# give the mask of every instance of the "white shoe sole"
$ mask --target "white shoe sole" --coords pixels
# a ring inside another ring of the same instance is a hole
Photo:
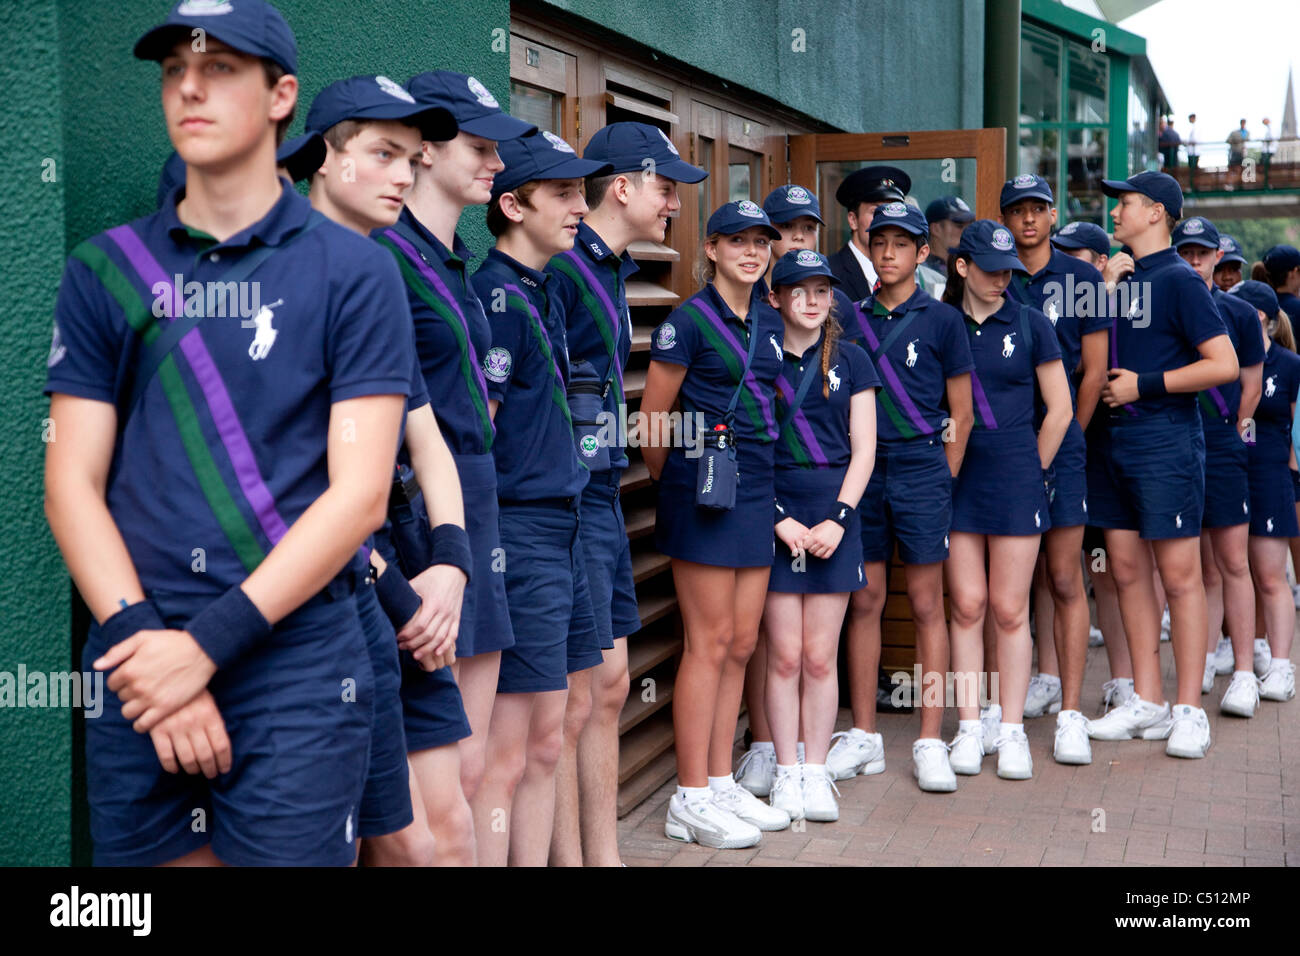
[[[885,758],[882,756],[869,761],[858,771],[856,775],[866,776],[879,774],[885,772]]]
[[[983,757],[978,761],[972,764],[961,764],[960,766],[950,758],[950,766],[955,774],[967,776],[974,776],[980,774],[982,767],[982,763]]]
[[[1109,731],[1100,734],[1089,728],[1088,735],[1091,740],[1118,741],[1137,739],[1154,740],[1167,739],[1171,728],[1157,726],[1153,727],[1140,728],[1131,732]]]
[[[833,810],[827,810],[808,812],[805,813],[805,819],[812,822],[836,822],[839,818],[839,812],[837,807]]]
[[[1180,758],[1193,759],[1199,759],[1204,758],[1209,748],[1208,745],[1203,748],[1189,748],[1175,747],[1171,745],[1167,745],[1166,750],[1167,755]]]
[[[1283,695],[1262,692],[1261,690],[1260,695],[1261,699],[1279,702],[1283,702],[1295,698],[1295,691],[1293,687],[1289,692]]]
[[[1256,708],[1247,708],[1231,705],[1225,701],[1221,701],[1220,710],[1223,713],[1244,718],[1253,718],[1256,712]]]
[[[665,824],[665,834],[668,838],[687,843],[697,843],[702,846],[717,849],[741,849],[757,845],[761,839],[761,832],[757,838],[751,839],[743,837],[720,838],[711,833],[697,832],[689,825],[669,818]]]
[[[956,780],[948,781],[944,781],[937,784],[932,781],[928,786],[920,780],[914,769],[913,774],[918,783],[918,787],[924,792],[935,792],[939,793],[954,792],[957,790]]]
[[[1061,755],[1058,750],[1054,747],[1053,757],[1056,762],[1065,765],[1089,765],[1092,761],[1091,748],[1085,753]]]
[[[1000,766],[997,771],[997,776],[1002,779],[1019,780],[1026,780],[1032,778],[1032,767],[1027,769],[1005,770]]]
[[[754,819],[748,818],[739,814],[734,814],[739,819],[756,827],[761,831],[768,832],[776,832],[787,829],[790,826],[791,820],[788,813],[786,815],[787,819],[782,822],[775,821],[767,822],[760,822]]]

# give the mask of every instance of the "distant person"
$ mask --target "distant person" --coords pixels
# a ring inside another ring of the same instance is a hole
[[[1163,159],[1163,166],[1166,171],[1176,171],[1179,165],[1178,150],[1181,143],[1179,135],[1174,128],[1172,119],[1166,120],[1162,119],[1158,140],[1158,147]]]
[[[924,264],[946,277],[949,250],[957,246],[963,229],[976,218],[968,205],[960,196],[945,196],[934,200],[926,208],[926,216],[930,231],[930,254]]]
[[[1226,141],[1229,146],[1229,169],[1239,169],[1244,163],[1246,141],[1249,139],[1249,132],[1246,125],[1246,121],[1243,117],[1239,122],[1239,129],[1232,131]]]
[[[1196,113],[1188,114],[1188,135],[1184,142],[1189,166],[1189,176],[1194,177],[1198,166],[1198,150],[1196,134]]]
[[[1264,127],[1262,150],[1262,164],[1267,171],[1270,160],[1272,151],[1273,139],[1271,128],[1271,120],[1266,117],[1261,120]]]

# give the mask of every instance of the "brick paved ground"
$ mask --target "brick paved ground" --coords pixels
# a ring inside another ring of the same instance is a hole
[[[621,852],[628,866],[753,865],[757,866],[1112,865],[1300,865],[1300,697],[1284,704],[1264,701],[1253,720],[1220,715],[1217,705],[1230,678],[1223,675],[1203,701],[1210,716],[1213,745],[1203,761],[1166,757],[1164,741],[1093,742],[1093,764],[1081,767],[1060,766],[1050,757],[1056,717],[1026,721],[1035,766],[1032,781],[1006,781],[996,777],[996,756],[986,757],[979,776],[960,777],[954,794],[922,794],[911,775],[911,746],[918,728],[916,716],[881,716],[879,729],[885,740],[887,768],[884,774],[842,782],[838,823],[804,823],[804,830],[764,834],[761,845],[747,850],[713,850],[666,839],[663,830],[667,802],[677,782],[674,778],[620,822]],[[1084,713],[1097,715],[1102,682],[1109,676],[1103,648],[1091,648],[1085,681]],[[1174,687],[1171,647],[1161,644],[1167,693]],[[949,710],[942,733],[949,741],[956,732],[956,714]],[[1096,809],[1104,811],[1105,832],[1092,832]],[[847,729],[850,714],[842,709],[837,729]]]

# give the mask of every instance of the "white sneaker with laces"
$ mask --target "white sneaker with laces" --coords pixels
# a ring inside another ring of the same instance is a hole
[[[769,801],[771,806],[787,813],[791,820],[800,819],[804,817],[804,808],[802,800],[801,777],[799,769],[793,771],[778,769],[771,790]]]
[[[1216,646],[1213,657],[1217,675],[1227,675],[1232,673],[1234,669],[1235,658],[1230,638],[1221,635]]]
[[[1217,669],[1213,655],[1207,655],[1204,667],[1202,685],[1202,693],[1207,694],[1213,691]]]
[[[1050,679],[1047,675],[1035,674],[1029,680],[1024,711],[1024,718],[1036,718],[1049,714],[1056,714],[1061,710],[1062,692],[1060,678]]]
[[[1054,758],[1059,764],[1078,765],[1090,764],[1092,760],[1091,748],[1088,733],[1088,721],[1079,711],[1061,710],[1058,715],[1054,746]]]
[[[1295,667],[1292,661],[1285,659],[1272,659],[1269,668],[1261,682],[1260,694],[1262,698],[1274,701],[1285,701],[1291,699],[1295,696]]]
[[[1254,654],[1253,665],[1256,676],[1262,678],[1267,672],[1272,659],[1271,649],[1266,638],[1257,638],[1254,642]]]
[[[736,782],[756,796],[765,797],[770,794],[776,773],[776,755],[774,750],[765,749],[759,750],[751,747],[740,759],[734,774]]]
[[[1171,638],[1171,620],[1169,610],[1167,606],[1162,613],[1160,640],[1162,642],[1168,642]]]
[[[1006,779],[1030,779],[1032,775],[1032,761],[1027,736],[1021,731],[1012,731],[999,736],[997,743],[998,761],[997,776]]]
[[[1002,710],[999,704],[994,704],[983,709],[980,714],[983,734],[983,751],[986,755],[994,753],[996,749],[996,741],[1000,732],[1000,728],[1002,717]]]
[[[1091,647],[1103,646],[1104,642],[1104,636],[1101,630],[1096,625],[1090,626],[1089,635],[1088,646]]]
[[[1164,724],[1169,720],[1170,708],[1167,702],[1161,705],[1142,700],[1135,691],[1129,699],[1097,720],[1089,721],[1087,730],[1090,738],[1102,740],[1127,740],[1139,735],[1144,739],[1162,739],[1169,733]]]
[[[1187,705],[1176,705],[1172,711],[1172,726],[1168,739],[1166,753],[1171,756],[1194,759],[1203,758],[1211,744],[1209,721],[1204,709]]]
[[[739,818],[763,831],[777,831],[786,829],[791,823],[790,815],[784,811],[763,802],[747,790],[734,783],[728,789],[713,791],[713,800],[715,804]]]
[[[832,734],[832,746],[828,754],[826,766],[836,780],[845,780],[857,775],[872,775],[885,772],[885,761],[882,735],[878,733],[869,734],[856,728],[843,732]]]
[[[722,849],[746,848],[758,844],[762,837],[758,828],[740,819],[720,807],[709,797],[688,801],[675,793],[669,800],[665,830],[666,837],[684,842],[694,842],[707,847]]]
[[[1253,717],[1258,707],[1260,696],[1260,681],[1252,672],[1234,672],[1231,681],[1221,701],[1220,708],[1222,712],[1246,718]]]
[[[983,728],[967,730],[959,729],[950,747],[949,763],[954,773],[966,775],[976,775],[980,773],[984,754],[983,741]]]
[[[802,797],[805,819],[816,822],[833,822],[839,820],[839,808],[835,798],[839,793],[828,770],[823,767],[819,770],[815,768],[805,769],[802,778]]]
[[[943,741],[936,738],[923,738],[914,742],[913,751],[913,772],[921,790],[929,792],[952,792],[956,790],[956,778],[949,763],[947,746]]]
[[[1113,707],[1119,707],[1130,699],[1135,694],[1133,678],[1114,678],[1103,683],[1103,697],[1102,706],[1104,715]]]

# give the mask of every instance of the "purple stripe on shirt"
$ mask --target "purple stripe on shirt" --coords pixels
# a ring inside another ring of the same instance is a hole
[[[814,463],[820,466],[829,466],[829,460],[822,450],[802,409],[796,409],[792,417],[792,421],[809,451]],[[777,376],[776,385],[788,405],[792,404],[796,394],[782,374]]]
[[[997,429],[998,427],[989,402],[976,372],[972,369],[971,376],[972,393],[981,415],[984,419],[986,428]]]
[[[925,420],[908,394],[888,357],[880,349],[880,342],[872,330],[862,309],[856,309],[866,339],[874,357],[878,368],[919,434],[924,435],[932,434],[934,430]]]
[[[1229,409],[1219,387],[1212,387],[1206,390],[1214,401],[1220,415],[1225,416],[1229,416]]]
[[[180,348],[191,366],[235,473],[239,486],[252,508],[265,535],[274,547],[288,530],[262,477],[250,443],[238,417],[225,384],[197,328],[193,328],[180,339]],[[109,230],[108,234],[151,290],[162,284],[168,301],[173,301],[176,293],[168,276],[137,235],[126,224]]]
[[[708,305],[703,296],[697,296],[689,301],[698,308],[705,317],[715,328],[738,354],[743,365],[749,350],[741,346],[740,342],[712,308]],[[759,386],[752,369],[744,375],[745,385],[757,400],[766,423],[775,431],[776,423],[769,401]],[[756,316],[751,316],[749,320],[751,324],[750,335],[758,335]]]
[[[583,261],[581,256],[573,249],[561,254],[570,260],[583,275],[608,313],[614,346],[613,364],[620,394],[624,394],[623,370],[618,360],[618,344],[622,331],[622,320],[614,303],[603,286]]]

